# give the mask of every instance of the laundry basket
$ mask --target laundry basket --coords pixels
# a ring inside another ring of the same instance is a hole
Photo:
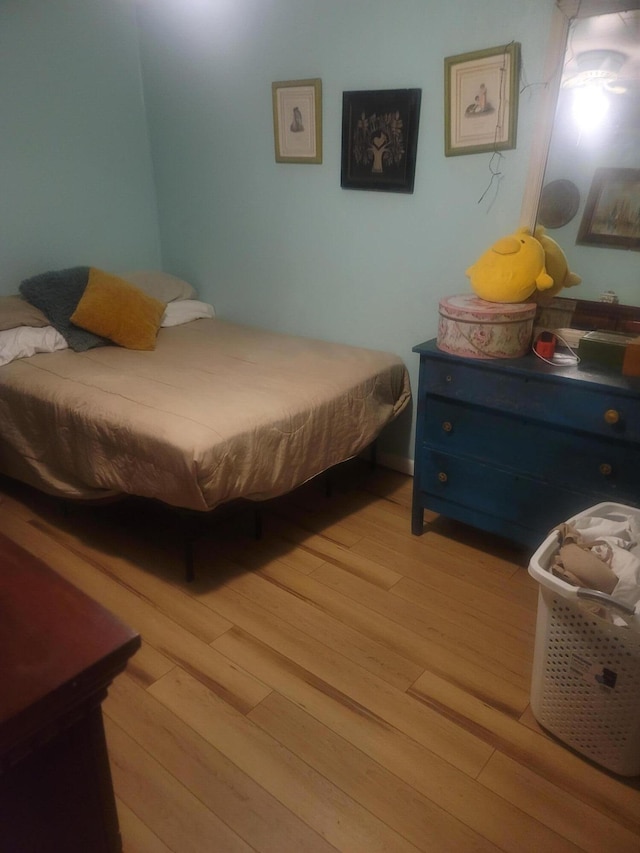
[[[559,548],[559,536],[552,532],[535,552],[529,564],[529,574],[539,582],[539,592],[531,694],[531,708],[536,719],[544,728],[581,754],[607,769],[624,776],[640,775],[640,617],[608,595],[570,585],[552,574],[549,568]],[[622,516],[640,521],[640,510],[619,504],[601,503],[567,520],[570,525],[587,516],[616,519]]]

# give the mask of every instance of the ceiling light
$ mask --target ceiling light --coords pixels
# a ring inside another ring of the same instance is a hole
[[[597,85],[585,85],[574,90],[573,95],[572,113],[575,121],[582,131],[589,132],[595,130],[602,124],[609,109],[609,101],[603,91],[602,87]]]
[[[583,51],[576,56],[575,61],[578,71],[570,75],[563,81],[562,86],[566,88],[574,88],[595,85],[609,89],[618,93],[622,90],[621,86],[616,86],[621,70],[627,59],[626,55],[618,51],[602,49]]]

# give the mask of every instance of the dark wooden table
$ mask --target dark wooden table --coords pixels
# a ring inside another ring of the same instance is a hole
[[[0,850],[6,853],[111,853],[122,849],[103,725],[101,704],[114,677],[121,672],[140,645],[140,637],[118,619],[19,546],[0,534]]]

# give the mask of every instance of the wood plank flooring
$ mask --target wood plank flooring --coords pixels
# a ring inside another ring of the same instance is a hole
[[[410,534],[411,478],[379,467],[375,472],[357,460],[337,471],[331,498],[315,482],[264,506],[263,538],[252,539],[250,512],[216,516],[196,546],[196,582],[184,582],[181,537],[176,515],[149,503],[130,501],[98,508],[75,504],[65,514],[61,503],[7,480],[0,480],[0,529],[140,632],[144,643],[124,674],[117,678],[103,707],[125,853],[225,853],[235,851],[274,853],[372,853],[498,851],[588,851],[602,853],[640,850],[640,780],[621,780],[571,752],[539,728],[528,706],[538,589],[526,571],[529,555],[502,541],[447,520],[430,515],[421,538]]]

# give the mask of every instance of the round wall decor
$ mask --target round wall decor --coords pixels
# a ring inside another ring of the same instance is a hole
[[[541,195],[538,213],[538,223],[547,228],[560,228],[572,220],[578,211],[580,200],[580,193],[577,186],[569,180],[562,179],[551,182],[543,187]]]

